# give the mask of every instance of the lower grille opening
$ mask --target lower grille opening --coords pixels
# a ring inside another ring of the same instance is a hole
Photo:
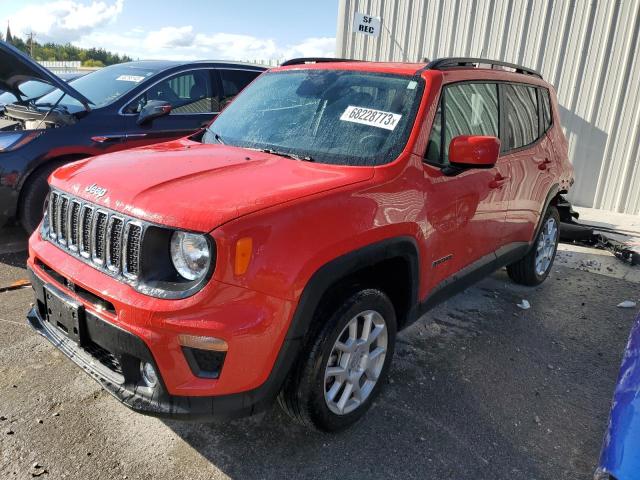
[[[90,342],[82,348],[104,366],[115,373],[123,376],[123,371],[120,362],[116,356],[112,353],[93,342]]]
[[[193,374],[198,377],[215,379],[219,378],[221,370],[223,366],[226,355],[226,352],[223,352],[186,347],[182,347],[183,352]]]

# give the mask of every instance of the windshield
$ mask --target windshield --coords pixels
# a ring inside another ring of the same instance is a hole
[[[22,84],[18,87],[23,96],[22,100],[28,100],[35,99],[50,91],[54,88],[47,83],[33,80],[31,80]],[[10,104],[19,100],[10,92],[5,92],[0,95],[0,104]]]
[[[269,72],[259,77],[230,104],[209,127],[203,138],[203,143],[219,143],[271,151],[317,162],[359,166],[380,165],[393,161],[404,147],[412,126],[422,90],[422,82],[413,77],[353,71],[315,70]]]
[[[144,69],[123,65],[113,65],[96,71],[69,82],[72,87],[92,102],[92,108],[99,108],[105,106],[114,101],[135,87],[148,77],[156,73],[154,70]],[[48,106],[53,105],[59,100],[62,93],[58,88],[38,100],[35,105]],[[82,107],[81,102],[66,94],[61,100],[60,104],[67,107]]]

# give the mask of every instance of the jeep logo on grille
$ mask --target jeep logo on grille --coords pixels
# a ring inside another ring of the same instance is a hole
[[[90,185],[85,188],[85,192],[94,195],[99,198],[103,196],[107,193],[107,189],[101,187],[94,183],[94,184]]]

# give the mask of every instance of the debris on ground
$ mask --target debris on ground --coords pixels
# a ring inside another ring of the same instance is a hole
[[[579,244],[590,247],[609,251],[619,259],[633,266],[640,265],[640,244],[631,232],[621,230],[602,225],[577,222],[578,214],[570,208],[569,203],[564,200],[558,207],[563,207],[561,216],[560,241],[567,243]],[[593,265],[584,265],[587,267]]]
[[[529,301],[525,299],[522,299],[520,303],[517,304],[517,306],[523,310],[527,310],[532,307],[531,306]]]
[[[26,279],[21,279],[19,280],[14,282],[8,285],[4,286],[0,286],[0,293],[19,289],[24,288],[31,286],[31,283]]]
[[[34,462],[31,467],[30,472],[32,477],[38,477],[45,474],[48,474],[48,470],[37,462]]]
[[[635,308],[637,304],[633,301],[627,300],[622,302],[617,305],[618,308]]]

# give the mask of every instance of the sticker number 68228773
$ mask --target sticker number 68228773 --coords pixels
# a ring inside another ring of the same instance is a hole
[[[349,105],[341,116],[339,120],[362,124],[389,130],[394,130],[403,115],[373,109],[354,106]]]

